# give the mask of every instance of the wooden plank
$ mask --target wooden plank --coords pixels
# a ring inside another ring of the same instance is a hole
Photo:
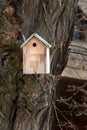
[[[36,38],[32,38],[29,42],[30,43],[28,43],[23,47],[26,48],[26,53],[29,54],[27,53],[32,54],[45,54],[46,46],[44,46],[42,42],[41,42],[37,39]],[[36,47],[33,46],[33,43],[36,43]]]
[[[50,55],[49,48],[46,48],[46,73],[50,73]]]

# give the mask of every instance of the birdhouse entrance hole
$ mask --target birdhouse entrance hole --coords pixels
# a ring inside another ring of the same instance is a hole
[[[33,47],[36,47],[38,45],[35,43],[33,43]]]

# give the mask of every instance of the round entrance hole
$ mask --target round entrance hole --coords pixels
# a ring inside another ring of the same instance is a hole
[[[35,43],[33,43],[33,47],[36,47],[38,45]]]

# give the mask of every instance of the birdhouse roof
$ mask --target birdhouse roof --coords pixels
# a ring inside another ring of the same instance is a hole
[[[45,46],[51,48],[53,46],[50,44],[44,39],[39,35],[36,33],[34,33],[26,40],[25,41],[21,46],[21,48],[24,46],[34,37],[41,41]]]

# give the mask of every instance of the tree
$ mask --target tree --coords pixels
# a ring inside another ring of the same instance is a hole
[[[22,25],[22,35],[26,38],[32,34],[32,33],[36,32],[42,36],[44,38],[50,43],[54,46],[52,47],[51,52],[51,74],[49,75],[23,75],[22,72],[22,53],[20,49],[19,41],[15,39],[14,35],[20,36],[19,35],[15,33],[13,36],[11,32],[10,38],[7,37],[6,37],[7,42],[11,38],[10,44],[6,44],[5,45],[6,41],[2,41],[3,45],[1,45],[1,51],[0,49],[1,57],[1,70],[0,77],[1,77],[0,81],[2,86],[0,91],[1,93],[0,110],[0,118],[1,124],[0,129],[7,130],[13,129],[14,130],[48,130],[52,129],[52,122],[53,118],[52,117],[55,110],[54,111],[56,96],[55,98],[56,89],[60,76],[67,62],[69,53],[68,47],[72,38],[75,18],[77,6],[77,0],[53,0],[55,1],[49,0],[51,1],[45,0],[25,0],[23,4],[24,21]],[[8,11],[4,9],[4,13],[7,13],[3,19],[7,18],[9,14],[9,10],[12,10],[8,8]],[[15,5],[17,1],[15,0],[13,3],[11,0],[12,7],[16,8],[18,10]],[[9,16],[7,23],[11,25]],[[4,35],[2,30],[2,37],[7,34],[5,33]],[[18,28],[16,25],[14,30],[17,30]],[[15,13],[15,15],[18,15],[14,12],[11,14]],[[20,21],[18,21],[18,24],[20,24]],[[15,24],[14,21],[13,24]],[[15,45],[14,43],[15,40]]]

